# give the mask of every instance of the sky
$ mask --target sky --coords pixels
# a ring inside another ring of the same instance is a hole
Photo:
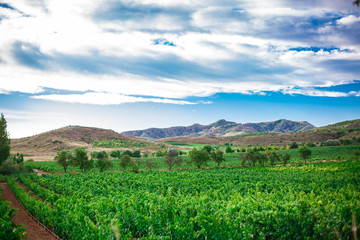
[[[112,129],[118,132],[156,127],[185,126],[196,123],[209,124],[220,119],[241,123],[270,121],[281,119],[309,122],[316,126],[322,126],[336,122],[360,118],[360,8],[353,4],[353,0],[306,0],[302,1],[284,0],[261,1],[245,0],[117,0],[62,0],[0,0],[0,111],[6,117],[10,138],[20,138],[71,125],[89,126]]]

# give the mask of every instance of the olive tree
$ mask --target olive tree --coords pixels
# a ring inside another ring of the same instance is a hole
[[[125,172],[126,167],[130,165],[131,163],[131,157],[127,154],[123,155],[120,159],[120,164],[119,162],[120,167],[122,167]]]
[[[165,164],[167,164],[169,168],[170,171],[174,165],[181,165],[183,162],[182,158],[179,155],[178,151],[175,149],[169,149],[165,155],[165,159],[164,160]]]
[[[299,153],[302,159],[303,158],[305,162],[306,165],[306,161],[311,155],[311,149],[310,151],[307,147],[303,147],[299,149]]]
[[[67,169],[71,164],[72,157],[69,151],[65,150],[63,150],[58,152],[54,159],[56,162],[58,164],[64,168],[64,172],[66,173]]]
[[[75,149],[74,150],[72,154],[72,164],[79,167],[82,173],[84,173],[90,169],[93,168],[94,164],[93,160],[89,160],[87,153],[84,147],[79,147]]]
[[[223,152],[219,149],[215,151],[211,151],[210,155],[212,160],[218,164],[219,167],[220,165],[224,160],[225,162],[225,158],[223,156]]]
[[[190,159],[189,163],[192,163],[199,168],[202,166],[200,165],[206,165],[209,160],[210,160],[210,156],[207,151],[206,151],[202,149],[198,150],[194,148],[190,152],[189,150],[189,155]]]

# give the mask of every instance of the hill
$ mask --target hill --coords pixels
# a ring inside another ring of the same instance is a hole
[[[280,133],[297,132],[315,128],[313,125],[305,121],[293,121],[282,119],[270,122],[250,123],[240,124],[242,123],[231,122],[223,119],[207,125],[195,124],[187,127],[181,126],[166,128],[151,128],[144,130],[130,131],[124,132],[121,134],[137,137],[154,140],[177,137],[223,137],[240,135],[253,133],[266,132],[276,132]]]
[[[260,134],[246,134],[229,137],[210,137],[206,136],[202,137],[182,137],[163,139],[157,141],[160,142],[165,142],[172,143],[170,142],[191,143],[221,145],[229,143],[236,145],[268,145],[272,144],[277,145],[287,145],[293,142],[303,143],[310,142],[317,143],[331,139],[347,139],[360,138],[360,119],[342,122],[326,126],[303,131],[290,133],[279,133],[263,132]]]
[[[51,131],[28,137],[17,139],[11,139],[11,148],[12,152],[54,152],[59,151],[63,149],[69,149],[77,147],[85,147],[89,148],[95,140],[100,141],[109,140],[107,141],[116,140],[122,140],[131,141],[144,142],[152,144],[145,140],[123,135],[112,130],[102,129],[98,128],[75,126],[66,127]]]

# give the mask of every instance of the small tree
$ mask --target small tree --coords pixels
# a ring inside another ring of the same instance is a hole
[[[64,168],[64,172],[66,173],[67,169],[71,164],[71,160],[72,158],[70,152],[66,150],[62,150],[62,151],[57,152],[57,154],[54,159],[56,162],[58,164]]]
[[[210,159],[210,155],[206,152],[208,151],[202,150],[204,149],[198,150],[194,148],[190,152],[189,150],[189,155],[190,159],[189,163],[193,163],[198,169],[204,164],[205,166]]]
[[[114,158],[120,158],[121,154],[121,152],[119,150],[115,150],[110,152],[110,156]]]
[[[131,157],[132,156],[132,152],[129,150],[125,150],[123,154],[123,155],[127,155]]]
[[[223,152],[219,149],[215,151],[211,151],[211,154],[210,155],[212,160],[218,164],[219,167],[220,165],[223,161],[226,161],[224,157],[223,156]]]
[[[289,146],[290,149],[295,149],[299,147],[297,143],[296,142],[292,142]]]
[[[225,150],[226,153],[232,153],[235,151],[228,145]]]
[[[303,147],[299,149],[299,153],[302,159],[303,158],[304,160],[306,165],[306,160],[311,156],[311,152],[307,147]]]
[[[91,159],[96,159],[100,160],[104,159],[108,159],[108,154],[104,151],[97,152],[95,151],[93,152],[91,152]]]
[[[203,145],[203,150],[207,151],[209,154],[210,154],[213,149],[211,145],[205,145],[204,147]]]
[[[354,154],[355,160],[359,160],[360,158],[360,150],[356,150],[352,153]]]
[[[122,167],[125,172],[126,167],[129,165],[130,165],[131,161],[131,157],[128,155],[127,154],[123,155],[120,159],[120,167]]]
[[[89,160],[89,159],[86,152],[84,147],[80,147],[75,149],[72,155],[72,164],[79,167],[82,173],[84,173],[90,169],[93,168],[94,164],[93,160]]]
[[[152,161],[149,159],[147,159],[145,165],[146,163],[146,165],[150,171],[155,167],[157,166],[157,163],[153,161]]]
[[[274,151],[270,151],[266,153],[268,157],[269,161],[270,159],[270,164],[273,166],[276,161],[277,163],[280,159],[279,155]]]
[[[100,172],[103,172],[107,170],[108,169],[113,167],[113,163],[110,160],[106,159],[100,159],[95,163],[97,164],[95,164],[98,169],[99,167]]]
[[[287,163],[290,159],[290,154],[288,153],[284,153],[281,157],[282,160],[284,165],[287,164]]]
[[[165,155],[165,159],[164,160],[165,164],[167,164],[169,168],[170,171],[174,165],[181,165],[183,162],[182,158],[179,155],[177,150],[175,149],[169,149]]]
[[[142,153],[138,150],[134,150],[131,154],[131,157],[139,158],[142,156],[140,154]]]
[[[9,135],[7,131],[7,123],[5,119],[3,114],[1,112],[0,125],[0,166],[10,155],[10,142]]]

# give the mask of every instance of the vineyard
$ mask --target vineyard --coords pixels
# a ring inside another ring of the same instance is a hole
[[[241,168],[223,168],[209,170],[155,171],[137,173],[127,172],[117,172],[55,175],[20,175],[16,178],[7,178],[7,182],[28,211],[64,239],[131,239],[135,238],[148,239],[333,239],[338,237],[349,239],[352,234],[353,224],[360,223],[360,161],[347,161],[345,162],[321,163],[293,166]],[[26,194],[24,188],[19,187],[18,181],[32,190]],[[45,201],[40,201],[30,196],[33,191]]]

